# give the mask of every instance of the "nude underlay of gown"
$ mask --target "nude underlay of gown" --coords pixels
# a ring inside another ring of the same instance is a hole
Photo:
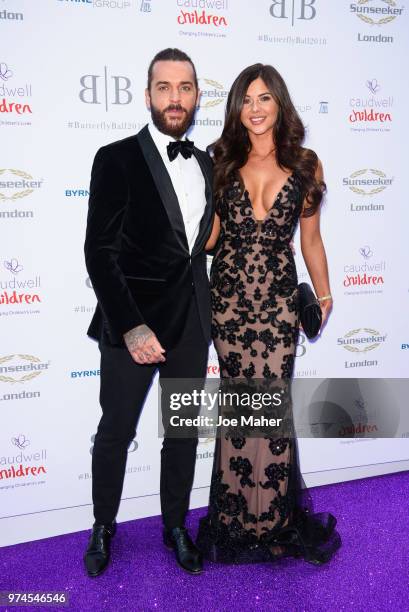
[[[297,272],[290,244],[301,213],[303,197],[300,178],[294,173],[288,177],[262,222],[257,220],[247,191],[241,192],[239,180],[235,180],[216,204],[221,223],[221,232],[211,271],[212,315],[212,337],[219,359],[221,378],[234,383],[234,379],[253,381],[291,381],[299,330],[297,296]],[[314,513],[311,498],[300,473],[296,435],[259,437],[223,435],[217,437],[207,516],[200,521],[197,543],[206,557],[216,561],[232,563],[266,561],[286,556],[301,557],[312,563],[327,562],[342,543],[335,528],[336,520],[331,513]]]

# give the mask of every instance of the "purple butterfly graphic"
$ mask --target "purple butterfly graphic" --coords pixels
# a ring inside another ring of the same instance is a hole
[[[13,72],[10,70],[8,68],[7,64],[3,62],[1,62],[0,65],[0,79],[6,81],[12,77],[13,76]]]
[[[359,253],[366,259],[370,258],[373,254],[369,246],[365,245],[367,246],[362,247],[359,249]]]
[[[18,262],[15,258],[14,258],[9,261],[4,261],[4,267],[12,273],[12,274],[16,275],[23,270],[23,268]]]
[[[371,79],[373,80],[368,80],[366,83],[367,87],[368,87],[372,94],[376,94],[380,89],[380,85],[378,84],[377,79]]]
[[[30,441],[26,438],[24,434],[18,434],[20,435],[16,438],[12,438],[12,443],[20,449],[24,450],[30,443]]]

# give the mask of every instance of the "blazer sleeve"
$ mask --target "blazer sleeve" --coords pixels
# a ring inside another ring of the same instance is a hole
[[[110,329],[120,335],[145,322],[127,285],[126,280],[118,263],[122,234],[122,226],[127,205],[128,195],[127,181],[123,170],[106,147],[102,147],[97,151],[93,164],[91,174],[90,191],[85,243],[84,247],[86,266],[99,304]]]

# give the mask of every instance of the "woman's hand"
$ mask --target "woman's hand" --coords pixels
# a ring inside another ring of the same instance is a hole
[[[322,323],[320,329],[320,333],[325,325],[333,306],[333,302],[332,298],[327,300],[320,302],[320,305],[322,313]]]

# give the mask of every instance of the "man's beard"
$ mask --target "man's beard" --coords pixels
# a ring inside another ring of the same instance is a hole
[[[195,111],[195,107],[189,111],[180,105],[172,104],[167,107],[162,111],[161,111],[151,104],[151,113],[152,121],[159,131],[169,136],[177,139],[183,136],[192,124]],[[166,112],[170,110],[178,110],[184,112],[184,117],[176,122],[171,120],[166,116]]]

